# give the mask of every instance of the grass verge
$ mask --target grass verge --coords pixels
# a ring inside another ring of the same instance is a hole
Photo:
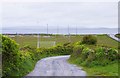
[[[88,77],[89,76],[118,76],[119,75],[118,72],[119,74],[118,69],[118,63],[117,62],[106,66],[98,66],[90,67],[82,66],[82,70],[86,71]],[[79,67],[81,67],[81,65],[80,64],[75,62],[75,61],[68,60],[69,63],[71,64],[75,64]]]

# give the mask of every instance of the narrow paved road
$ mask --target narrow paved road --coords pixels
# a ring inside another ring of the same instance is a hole
[[[58,56],[54,57],[51,57],[45,58],[37,62],[37,63],[33,71],[26,76],[86,76],[86,72],[82,70],[81,69],[81,68],[74,65],[68,63],[67,60],[70,56]]]
[[[120,42],[120,38],[119,40],[116,36],[115,38],[115,34],[109,34],[107,35],[115,40]]]

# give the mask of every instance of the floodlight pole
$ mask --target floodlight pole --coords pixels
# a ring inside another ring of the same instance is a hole
[[[40,34],[38,34],[38,39],[37,44],[37,48],[40,48]]]
[[[40,48],[40,33],[38,33],[37,42],[37,48]],[[39,21],[36,22],[39,24]]]

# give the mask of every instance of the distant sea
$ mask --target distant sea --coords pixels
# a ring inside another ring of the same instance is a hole
[[[68,29],[70,30],[66,29],[58,29],[60,30],[56,29],[48,29],[48,31],[47,33],[47,29],[2,29],[2,34],[17,34],[15,33],[22,34],[39,34],[37,33],[44,34],[48,34],[46,33],[53,34],[70,34],[68,33],[73,34],[115,34],[119,32],[117,28],[84,28],[80,29],[81,28],[77,29]]]

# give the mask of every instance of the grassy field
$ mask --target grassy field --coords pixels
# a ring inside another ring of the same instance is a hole
[[[97,38],[98,42],[97,43],[98,45],[102,45],[115,48],[118,48],[118,44],[120,44],[120,43],[114,40],[106,35],[98,35]]]
[[[40,47],[46,47],[44,48],[55,46],[53,45],[68,43],[69,42],[73,43],[76,42],[81,41],[84,35],[70,36],[71,37],[63,35],[59,35],[55,36],[56,35],[52,36],[47,36],[49,37],[45,36],[40,36]],[[26,36],[20,36],[10,37],[13,39],[21,46],[19,47],[22,47],[26,45],[29,45],[33,47],[37,47],[37,36],[33,35],[28,35]],[[119,43],[116,41],[110,38],[106,35],[97,35],[97,41],[98,39],[97,45],[102,45],[111,47],[116,48],[118,48],[118,44],[120,44],[120,43]],[[95,47],[93,46],[88,46],[91,47]]]
[[[72,36],[68,37],[70,36],[58,35],[60,36],[48,36],[50,37],[44,36],[40,36],[40,47],[46,47],[44,48],[55,46],[55,45],[62,44],[66,43],[71,42],[73,43],[81,40],[82,38],[82,36]],[[20,36],[10,37],[13,39],[21,46],[19,47],[22,47],[26,45],[29,45],[33,47],[37,47],[37,39],[38,41],[37,36],[30,35],[28,36]]]

